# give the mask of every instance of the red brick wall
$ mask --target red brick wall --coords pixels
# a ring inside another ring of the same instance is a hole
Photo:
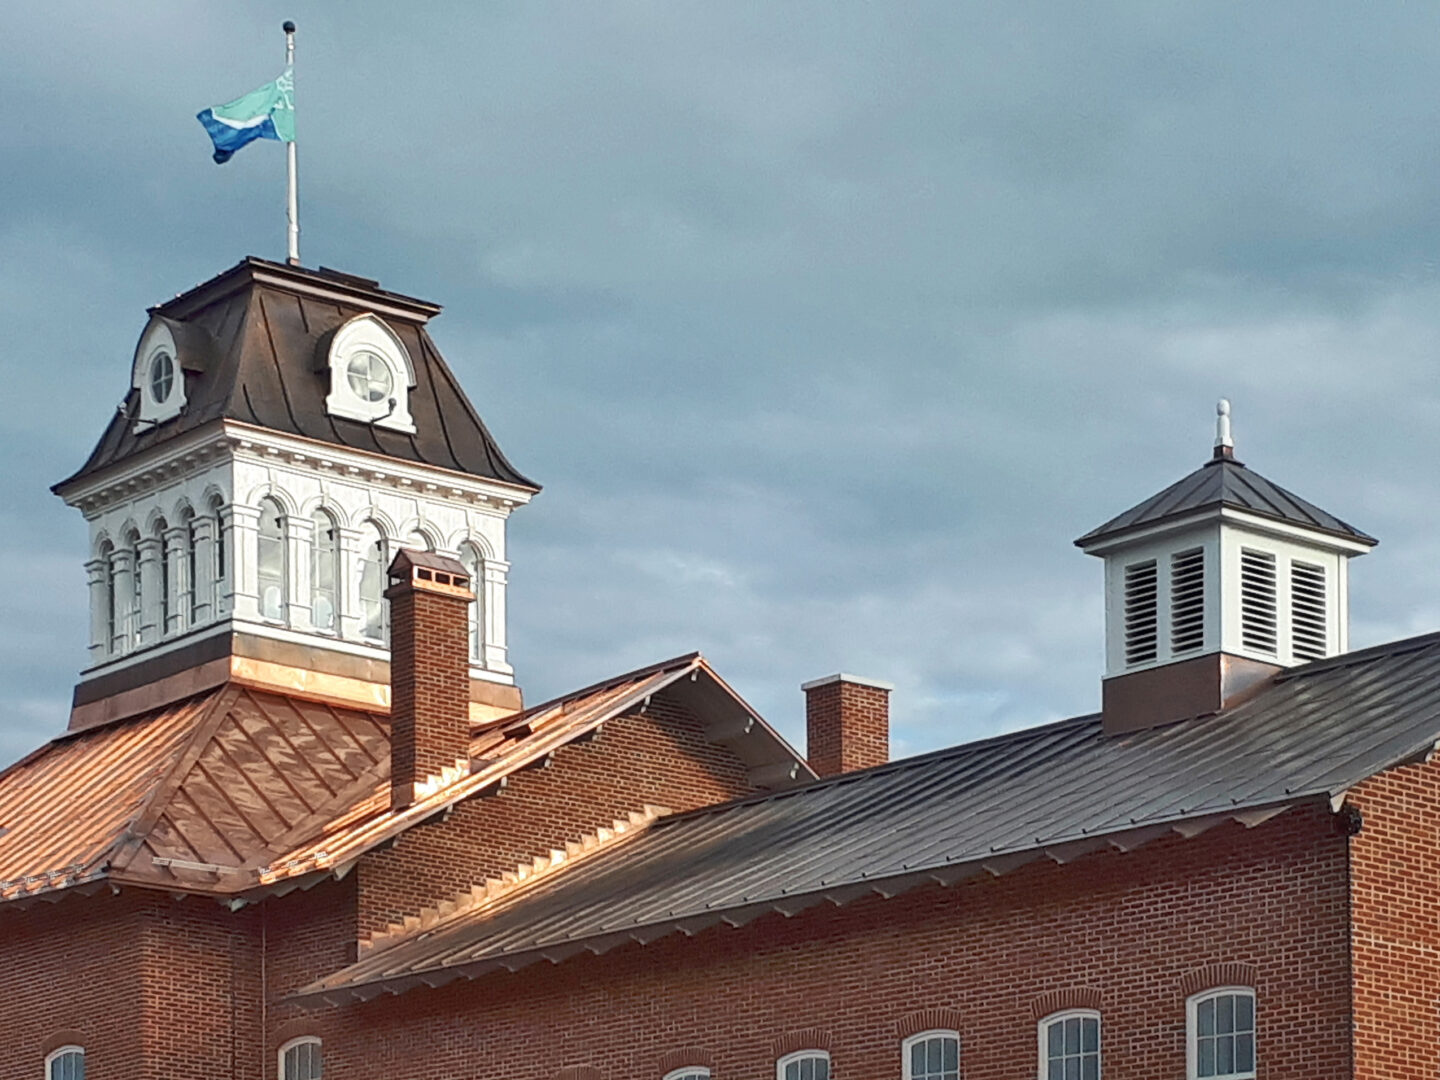
[[[678,811],[727,800],[750,792],[745,766],[728,750],[705,740],[702,722],[660,693],[646,710],[609,721],[594,739],[560,748],[549,766],[517,773],[501,793],[457,804],[450,818],[410,830],[389,849],[364,856],[358,868],[360,933],[365,936],[506,871],[641,808],[646,801]]]
[[[90,1077],[138,1080],[146,1075],[141,1064],[140,961],[133,947],[142,926],[142,905],[134,895],[111,896],[108,891],[92,897],[73,897],[23,910],[0,909],[0,1080],[42,1080],[45,1053],[71,1041],[85,1046]]]
[[[889,760],[889,690],[837,680],[806,690],[807,760],[819,776],[829,776],[882,764]]]
[[[385,595],[389,599],[391,623],[392,741],[392,784],[397,805],[409,805],[415,785],[454,767],[467,754],[469,737],[468,602],[460,597],[428,591],[406,582],[390,586]]]
[[[789,920],[774,915],[740,929],[720,928],[609,953],[378,999],[328,1017],[327,1072],[351,1078],[462,1077],[548,1080],[563,1066],[588,1066],[609,1080],[658,1080],[681,1047],[712,1060],[716,1080],[758,1080],[773,1075],[774,1052],[789,1032],[814,1027],[828,1033],[836,1076],[856,1080],[899,1078],[899,1034],[920,1010],[947,1010],[958,1018],[966,1080],[1018,1080],[1035,1074],[1037,1004],[1068,993],[1100,1002],[1106,1080],[1149,1080],[1185,1076],[1185,999],[1197,970],[1210,965],[1252,965],[1258,996],[1260,1076],[1268,1080],[1326,1080],[1349,1075],[1349,989],[1346,848],[1325,807],[1289,812],[1253,830],[1223,825],[1193,840],[1162,840],[1131,854],[1099,853],[1060,868],[1044,860],[994,880],[980,877],[950,890],[931,886],[889,901],[867,900],[839,909],[818,907]]]
[[[1347,800],[1363,813],[1363,829],[1351,842],[1351,854],[1356,1076],[1365,1080],[1407,1080],[1440,1076],[1440,764],[1432,763],[1396,768],[1364,782],[1351,791]]]

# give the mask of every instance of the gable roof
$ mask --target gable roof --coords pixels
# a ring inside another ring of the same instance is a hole
[[[55,486],[57,492],[90,475],[216,421],[229,420],[335,445],[483,477],[534,491],[539,486],[510,465],[427,333],[426,321],[440,310],[436,305],[379,289],[375,282],[331,271],[313,271],[248,256],[233,268],[150,311],[170,322],[176,337],[180,367],[186,371],[187,407],[177,418],[136,431],[133,417],[139,393],[132,389],[81,469]],[[329,375],[320,359],[333,333],[348,320],[369,311],[378,314],[402,341],[414,362],[416,384],[409,394],[409,409],[417,430],[412,434],[331,415],[325,409]]]
[[[1347,523],[1263,477],[1232,458],[1216,457],[1175,483],[1077,539],[1074,544],[1083,548],[1096,542],[1206,509],[1227,506],[1372,546],[1378,541]]]
[[[730,730],[725,737],[758,786],[780,786],[814,777],[797,754],[720,680],[697,653],[623,675],[471,730],[472,772],[398,811],[390,808],[388,715],[232,684],[128,720],[59,737],[0,774],[0,902],[54,895],[74,886],[106,881],[244,898],[285,890],[349,868],[355,859],[461,800],[495,790],[507,777],[662,692],[676,694],[701,715]]]
[[[1232,819],[1250,827],[1301,801],[1338,800],[1350,786],[1391,766],[1427,757],[1440,737],[1440,635],[1431,635],[1284,671],[1252,700],[1225,713],[1118,736],[1104,736],[1099,716],[1083,716],[845,775],[788,791],[661,819],[614,854],[601,854],[514,899],[471,915],[463,912],[305,988],[301,995],[335,1001],[429,985],[633,942],[647,943],[675,931],[690,933],[721,922],[736,926],[775,910],[789,916],[823,900],[837,904],[868,895],[890,896],[925,883],[951,884],[982,872],[998,874],[1047,855],[1061,862],[1106,846],[1127,850],[1163,835],[1190,836]]]

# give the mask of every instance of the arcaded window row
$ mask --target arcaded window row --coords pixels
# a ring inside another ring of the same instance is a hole
[[[101,593],[93,607],[98,623],[92,637],[103,656],[120,656],[231,614],[235,592],[233,548],[237,535],[218,496],[199,517],[186,506],[173,523],[160,516],[152,521],[145,536],[132,526],[116,542],[105,537],[97,549],[91,585]],[[258,619],[282,627],[343,636],[381,644],[388,640],[387,607],[383,596],[389,562],[400,548],[434,550],[432,541],[419,531],[392,537],[379,523],[367,519],[358,526],[358,544],[342,545],[337,516],[322,506],[300,522],[287,515],[277,499],[261,499],[252,544]],[[485,659],[484,556],[474,542],[461,542],[457,555],[469,573],[477,595],[470,614],[470,658],[480,664]]]

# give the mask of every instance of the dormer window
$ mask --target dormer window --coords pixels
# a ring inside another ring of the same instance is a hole
[[[185,386],[180,355],[177,346],[174,328],[165,320],[157,316],[153,318],[140,339],[132,371],[132,385],[138,397],[134,428],[137,433],[143,433],[179,415],[185,404]]]
[[[411,433],[416,430],[408,408],[408,392],[415,385],[414,370],[408,350],[392,329],[375,315],[365,314],[351,319],[334,334],[325,360],[330,376],[330,390],[326,400],[326,410],[330,415]]]

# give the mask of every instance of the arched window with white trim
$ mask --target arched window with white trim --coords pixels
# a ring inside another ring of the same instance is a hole
[[[1187,1074],[1190,1080],[1252,1080],[1256,1075],[1256,1005],[1253,987],[1215,987],[1192,996],[1187,1001]]]
[[[707,1067],[699,1066],[688,1066],[666,1073],[664,1080],[710,1080],[711,1073]]]
[[[85,1049],[77,1045],[65,1045],[51,1052],[45,1059],[45,1080],[85,1080]]]
[[[288,1041],[279,1049],[279,1061],[278,1080],[321,1080],[323,1073],[322,1041],[316,1036],[303,1036]]]
[[[143,600],[142,579],[138,556],[140,536],[137,531],[132,530],[123,537],[126,550],[124,581],[122,585],[122,636],[126,649],[139,645]]]
[[[117,617],[116,572],[114,553],[114,545],[108,540],[104,540],[99,548],[98,557],[102,564],[100,569],[102,594],[101,601],[101,620],[104,637],[104,649],[107,654],[113,653],[119,649]]]
[[[266,620],[280,622],[285,621],[287,604],[286,526],[283,510],[278,502],[266,497],[259,502],[258,554],[257,563],[260,616]]]
[[[176,608],[177,628],[194,627],[198,622],[196,535],[194,511],[187,508],[182,511],[180,518],[180,541],[183,546],[180,556],[181,579],[178,584]]]
[[[167,535],[169,527],[165,519],[161,517],[154,522],[153,535],[158,542],[157,593],[158,635],[162,637],[170,632],[172,616],[175,610],[174,581],[170,563],[173,552]]]
[[[1100,1080],[1100,1043],[1101,1035],[1100,1014],[1093,1010],[1069,1010],[1048,1015],[1039,1023],[1039,1080]]]
[[[959,1065],[960,1043],[958,1032],[938,1029],[918,1033],[905,1040],[902,1046],[904,1080],[960,1080]]]
[[[484,663],[484,560],[475,544],[466,542],[459,548],[459,559],[469,576],[475,599],[469,606],[469,656],[473,663]]]
[[[830,1059],[827,1051],[809,1049],[787,1054],[779,1059],[776,1064],[776,1080],[829,1080],[830,1072]]]
[[[213,539],[212,543],[213,563],[211,567],[212,594],[210,598],[212,619],[222,614],[228,607],[222,603],[227,593],[228,569],[228,551],[223,500],[218,494],[209,499],[208,509],[213,521],[212,531]]]
[[[360,634],[371,641],[382,642],[386,639],[386,613],[384,597],[386,571],[388,567],[386,537],[375,523],[368,520],[361,525],[361,544],[358,565],[358,591],[360,607]]]
[[[340,553],[338,529],[334,518],[325,509],[318,509],[312,514],[313,528],[311,580],[311,600],[312,622],[316,629],[327,632],[337,632],[339,627],[338,583],[340,578],[339,565]]]

